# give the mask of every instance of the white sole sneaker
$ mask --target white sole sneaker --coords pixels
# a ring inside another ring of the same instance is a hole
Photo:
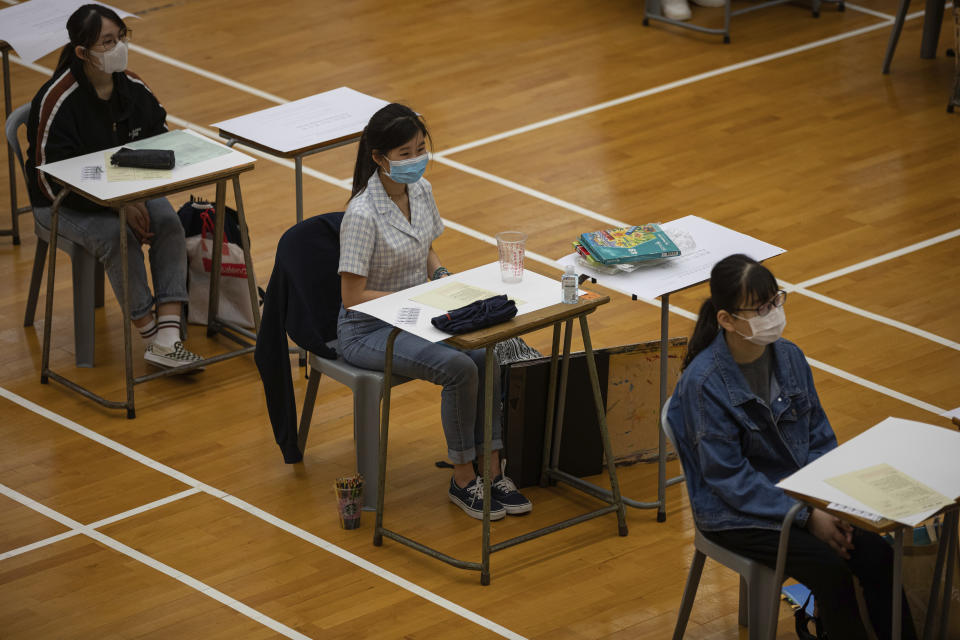
[[[156,366],[169,369],[185,367],[201,360],[201,357],[185,348],[182,343],[178,341],[172,348],[165,348],[155,344],[148,345],[145,351],[144,356],[145,361]],[[203,366],[191,368],[191,371],[198,371],[203,370]]]
[[[685,21],[691,19],[692,14],[687,0],[661,0],[661,8],[665,16],[670,19],[680,21]]]

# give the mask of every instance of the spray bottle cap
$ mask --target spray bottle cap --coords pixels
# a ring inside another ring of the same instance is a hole
[[[565,274],[572,275],[576,275],[575,273],[575,269],[574,265],[570,264],[569,264],[565,266]]]

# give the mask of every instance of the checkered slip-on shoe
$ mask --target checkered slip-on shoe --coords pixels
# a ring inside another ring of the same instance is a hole
[[[183,345],[179,340],[172,348],[163,347],[156,344],[152,344],[148,345],[145,351],[144,357],[147,362],[156,366],[164,368],[178,368],[187,366],[201,360],[200,356],[188,350]],[[198,371],[204,367],[197,367],[191,370]]]

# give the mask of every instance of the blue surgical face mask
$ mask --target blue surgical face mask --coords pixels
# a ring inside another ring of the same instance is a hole
[[[390,167],[389,175],[390,179],[397,183],[410,184],[417,182],[424,174],[429,158],[429,154],[425,153],[417,157],[405,160],[388,160]]]

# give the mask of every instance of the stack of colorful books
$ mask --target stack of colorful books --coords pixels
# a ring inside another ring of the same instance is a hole
[[[682,252],[657,223],[603,230],[581,234],[573,244],[574,248],[589,266],[610,266],[640,263],[651,260],[679,256]]]

